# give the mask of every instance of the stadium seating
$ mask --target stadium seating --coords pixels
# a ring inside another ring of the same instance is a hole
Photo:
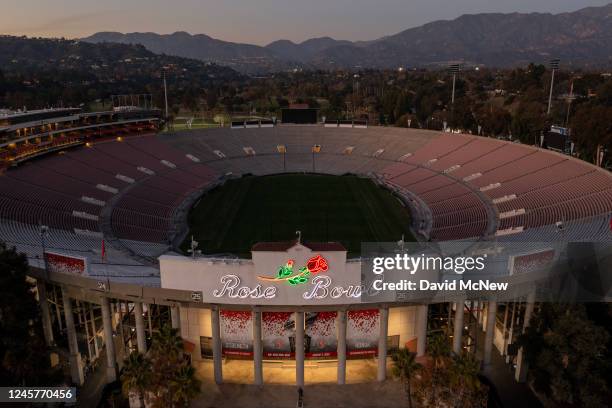
[[[173,134],[150,135],[98,142],[27,162],[0,175],[0,239],[23,248],[30,254],[39,254],[38,224],[48,225],[53,232],[48,247],[96,258],[102,235],[120,248],[111,251],[111,256],[120,263],[142,265],[129,254],[152,259],[168,249],[181,226],[177,225],[177,210],[188,197],[196,196],[221,178],[246,174],[262,175],[286,172],[315,172],[339,175],[350,173],[376,177],[410,202],[417,196],[425,207],[414,210],[416,220],[417,230],[425,228],[423,235],[432,240],[492,239],[496,232],[516,232],[499,234],[502,240],[538,240],[557,236],[559,221],[564,225],[564,234],[575,240],[610,239],[609,217],[612,212],[612,177],[608,172],[576,159],[524,145],[474,136],[384,127],[363,129],[288,126],[264,129],[214,129]],[[320,151],[313,153],[313,145],[321,145]],[[286,153],[278,152],[281,144]],[[110,231],[103,228],[107,221]]]

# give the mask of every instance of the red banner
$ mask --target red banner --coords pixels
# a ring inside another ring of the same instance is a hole
[[[85,258],[51,252],[44,252],[46,267],[49,272],[55,272],[79,275],[87,275],[87,259]]]
[[[526,254],[512,256],[509,263],[510,273],[512,275],[524,274],[536,271],[545,267],[552,263],[554,261],[555,253],[555,249],[549,249]]]

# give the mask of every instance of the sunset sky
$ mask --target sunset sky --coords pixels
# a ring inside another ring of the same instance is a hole
[[[122,32],[147,31],[162,33],[185,31],[195,34],[202,33],[228,41],[253,43],[263,45],[278,39],[288,39],[298,42],[312,37],[329,36],[339,39],[360,40],[370,40],[439,19],[451,19],[463,14],[490,12],[550,12],[555,13],[573,11],[583,7],[605,5],[611,0],[299,0],[106,0],[102,1],[80,0],[10,0],[2,4],[0,15],[0,34],[78,38],[100,31],[118,31]]]

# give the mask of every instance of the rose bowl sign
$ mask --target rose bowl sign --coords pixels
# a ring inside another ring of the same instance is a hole
[[[171,255],[164,255],[159,258],[160,264],[162,288],[202,291],[202,303],[291,305],[360,303],[361,299],[361,277],[360,264],[355,262],[346,263],[346,251],[333,250],[327,251],[318,247],[316,252],[304,245],[297,243],[290,247],[279,250],[252,251],[252,260],[230,260],[206,258],[193,258]]]
[[[272,299],[276,297],[279,289],[275,286],[268,286],[262,287],[261,283],[254,287],[241,286],[240,279],[237,275],[224,275],[221,279],[221,287],[213,291],[213,296],[217,298],[222,298],[226,297],[234,299]],[[361,293],[361,285],[351,285],[347,287],[337,286],[332,286],[332,279],[326,276],[312,278],[311,287],[302,293],[302,297],[307,300],[314,299],[323,299],[328,298],[339,299],[343,297],[360,299]]]

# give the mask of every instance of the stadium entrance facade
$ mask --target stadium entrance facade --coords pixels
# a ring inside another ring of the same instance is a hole
[[[406,347],[422,355],[425,349],[427,318],[427,306],[396,306],[361,303],[361,262],[346,261],[346,249],[336,243],[304,244],[295,241],[282,243],[261,243],[254,246],[251,260],[235,260],[164,255],[160,259],[161,281],[164,289],[190,290],[194,298],[213,307],[180,307],[181,337],[193,344],[192,358],[196,361],[212,357],[215,381],[243,382],[251,377],[255,384],[263,384],[264,379],[277,383],[295,379],[296,384],[303,385],[307,376],[318,382],[327,382],[334,370],[334,380],[341,384],[347,382],[347,364],[355,377],[348,380],[353,382],[372,377],[384,380],[387,372],[386,357],[389,350]],[[379,364],[375,370],[370,363],[356,360],[378,358]],[[321,369],[322,375],[308,376],[306,371]],[[295,366],[295,376],[282,373]],[[244,368],[249,366],[253,375],[245,375]]]

